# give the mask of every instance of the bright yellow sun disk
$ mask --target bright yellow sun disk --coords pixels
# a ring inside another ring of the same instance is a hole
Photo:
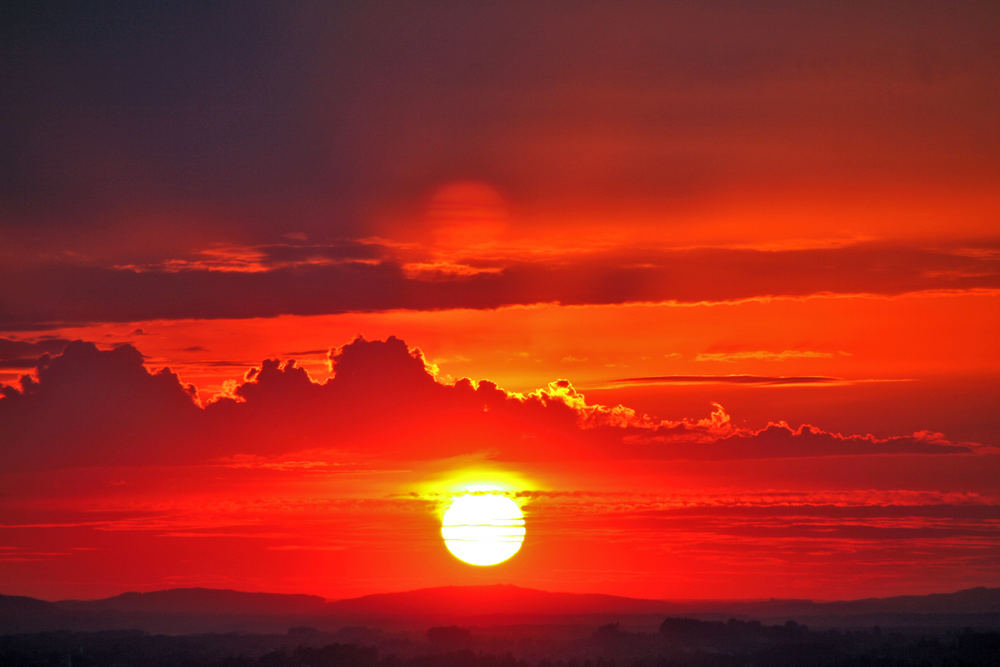
[[[495,565],[508,559],[520,550],[525,534],[525,524],[523,514],[515,501],[507,496],[499,493],[471,493],[454,497],[444,514],[442,524],[442,536],[449,551],[461,560],[472,565],[483,566]]]

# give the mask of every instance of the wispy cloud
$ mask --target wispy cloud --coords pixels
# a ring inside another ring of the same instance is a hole
[[[621,385],[667,384],[740,384],[763,385],[817,385],[846,384],[856,381],[824,376],[768,376],[746,375],[667,375],[659,376],[630,377],[609,380],[610,384]]]
[[[797,359],[827,359],[837,357],[850,356],[850,353],[842,351],[832,352],[809,350],[783,350],[779,352],[763,350],[741,350],[739,351],[717,352],[703,352],[696,355],[694,360],[698,362],[735,362],[752,360],[757,361],[783,361]]]

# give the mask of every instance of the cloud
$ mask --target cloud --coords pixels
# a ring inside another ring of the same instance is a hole
[[[773,385],[841,384],[847,381],[839,378],[822,376],[767,376],[745,375],[669,375],[667,376],[652,376],[623,378],[610,380],[612,384],[628,385],[657,384],[752,384]]]
[[[822,387],[841,386],[872,383],[889,383],[912,382],[910,378],[841,378],[826,376],[778,376],[734,375],[676,375],[632,377],[607,380],[608,384],[617,386],[666,385],[686,385],[719,384],[749,385],[779,387],[784,386],[811,386]]]
[[[60,354],[71,341],[61,338],[43,337],[38,339],[26,340],[22,339],[0,338],[0,368],[21,369],[19,368],[32,369],[38,365],[43,355]]]
[[[73,341],[56,357],[43,357],[37,368],[37,380],[30,376],[22,376],[19,391],[5,386],[0,404],[0,437],[5,441],[1,455],[8,466],[57,467],[68,465],[144,462],[165,458],[168,450],[182,451],[190,438],[199,410],[194,398],[194,387],[182,385],[176,375],[166,369],[151,374],[144,366],[142,355],[131,345],[101,351],[92,343]]]
[[[685,515],[721,514],[740,516],[781,516],[801,514],[805,511],[830,517],[902,517],[918,515],[931,517],[946,518],[962,514],[985,519],[1000,518],[997,495],[968,491],[952,491],[897,489],[779,490],[715,490],[700,488],[694,491],[674,490],[658,490],[654,493],[638,491],[629,495],[619,492],[530,490],[519,492],[517,496],[543,501],[548,505],[569,509],[595,511],[600,514]]]
[[[570,249],[543,256],[526,255],[523,247],[511,247],[493,257],[438,257],[430,247],[402,250],[385,243],[359,241],[327,246],[263,246],[211,250],[211,258],[167,260],[147,265],[107,266],[59,263],[0,270],[0,326],[12,330],[47,321],[131,321],[178,318],[235,318],[392,310],[487,309],[516,304],[557,303],[574,305],[649,302],[701,303],[777,297],[804,297],[820,294],[857,294],[896,295],[920,291],[1000,289],[1000,258],[990,253],[973,254],[910,244],[869,243],[793,250],[763,250],[748,248],[632,248],[579,252]],[[422,263],[437,266],[466,266],[471,270],[412,272],[412,265]]]
[[[726,352],[704,352],[696,355],[695,361],[702,362],[734,362],[750,360],[761,361],[783,361],[791,359],[809,359],[832,358],[836,356],[849,356],[849,353],[843,352],[838,353],[809,350],[783,350],[778,352],[763,350],[741,350]]]
[[[643,433],[629,435],[625,439],[646,446],[657,443],[668,445],[656,450],[654,457],[670,459],[691,459],[695,460],[781,458],[886,454],[921,454],[970,453],[970,447],[950,442],[942,434],[923,431],[910,434],[881,438],[868,434],[844,434],[826,431],[813,425],[791,426],[783,422],[773,422],[760,429],[738,428],[709,431],[723,436],[714,439],[702,436],[698,430],[686,426],[679,428],[668,426]]]
[[[925,432],[882,438],[864,434],[836,434],[811,425],[794,427],[779,421],[757,430],[736,425],[721,405],[715,404],[709,417],[663,421],[621,405],[592,404],[567,380],[557,380],[527,395],[505,391],[489,380],[443,382],[419,351],[392,337],[374,342],[359,338],[328,353],[334,377],[319,384],[293,361],[266,360],[205,407],[197,404],[195,391],[167,369],[148,371],[138,350],[128,345],[102,351],[91,343],[72,342],[62,355],[43,359],[35,378],[23,376],[20,390],[5,388],[0,404],[0,433],[6,445],[2,453],[6,466],[49,467],[222,460],[225,465],[278,470],[319,468],[324,460],[316,451],[394,463],[481,453],[500,460],[655,459],[726,459],[915,453],[926,454],[969,453],[969,447],[951,442],[941,434]]]
[[[153,262],[116,265],[115,269],[140,273],[176,273],[194,271],[225,273],[259,273],[280,269],[355,263],[376,263],[381,253],[376,244],[357,241],[329,244],[269,244],[250,246],[231,246],[219,245],[198,250],[185,257],[171,258]]]

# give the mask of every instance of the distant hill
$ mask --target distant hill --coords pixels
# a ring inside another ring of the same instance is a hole
[[[952,613],[959,611],[963,613],[993,613],[1000,612],[1000,589],[996,588],[977,587],[950,593],[900,596],[884,598],[870,598],[848,601],[829,602],[820,604],[827,611],[845,613],[925,613],[929,614]]]
[[[749,600],[662,600],[630,598],[610,595],[549,592],[512,586],[430,588],[404,592],[372,595],[328,603],[328,608],[334,615],[371,621],[405,617],[419,617],[437,620],[472,621],[532,619],[536,623],[541,617],[618,616],[668,615],[723,619],[735,617],[774,621],[797,619],[828,625],[853,618],[862,619],[866,622],[892,622],[894,617],[899,624],[931,620],[917,617],[936,615],[995,615],[1000,623],[1000,588],[974,588],[951,593],[826,602],[791,599]]]
[[[38,629],[58,629],[68,623],[64,613],[57,604],[28,597],[0,595],[0,633],[5,634],[36,631]]]
[[[952,593],[826,602],[803,600],[702,600],[680,601],[641,599],[609,595],[550,592],[507,585],[433,588],[332,601],[310,595],[290,595],[197,588],[174,589],[141,593],[131,592],[104,599],[48,602],[26,597],[0,595],[0,634],[66,629],[77,630],[141,629],[156,632],[181,633],[208,632],[274,632],[301,625],[332,629],[353,625],[426,627],[433,624],[460,623],[473,625],[560,624],[589,624],[640,618],[648,626],[668,615],[706,619],[749,618],[772,622],[792,619],[809,624],[830,626],[919,625],[926,627],[1000,626],[1000,588],[973,588]]]
[[[550,592],[507,585],[451,587],[430,588],[404,592],[371,595],[328,603],[329,610],[336,615],[364,617],[420,616],[441,617],[473,617],[493,615],[563,615],[620,614],[626,615],[666,613],[675,608],[677,604],[660,600],[640,599],[609,595]]]
[[[47,613],[57,609],[54,603],[44,601],[29,597],[0,595],[0,614],[8,614],[15,613],[24,614]]]
[[[94,612],[103,611],[115,611],[133,613],[193,614],[232,615],[317,614],[326,612],[327,601],[323,597],[301,594],[281,594],[248,592],[220,589],[194,588],[180,588],[151,592],[128,592],[110,598],[83,601],[71,600],[54,603],[66,610]]]

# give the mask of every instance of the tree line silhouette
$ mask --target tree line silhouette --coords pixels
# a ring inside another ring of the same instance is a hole
[[[771,627],[755,621],[732,620],[721,622],[668,617],[656,633],[629,632],[617,624],[602,625],[586,639],[572,643],[546,636],[545,628],[536,628],[527,653],[514,641],[508,649],[487,637],[490,630],[451,626],[431,628],[422,637],[383,647],[351,643],[323,643],[325,634],[309,628],[293,628],[286,635],[230,634],[167,636],[134,631],[92,632],[55,632],[0,636],[0,665],[7,667],[546,667],[733,667],[754,665],[835,667],[874,666],[1000,666],[1000,630],[969,630],[921,633],[912,629],[884,631],[876,627],[859,630],[812,630],[793,621]]]

